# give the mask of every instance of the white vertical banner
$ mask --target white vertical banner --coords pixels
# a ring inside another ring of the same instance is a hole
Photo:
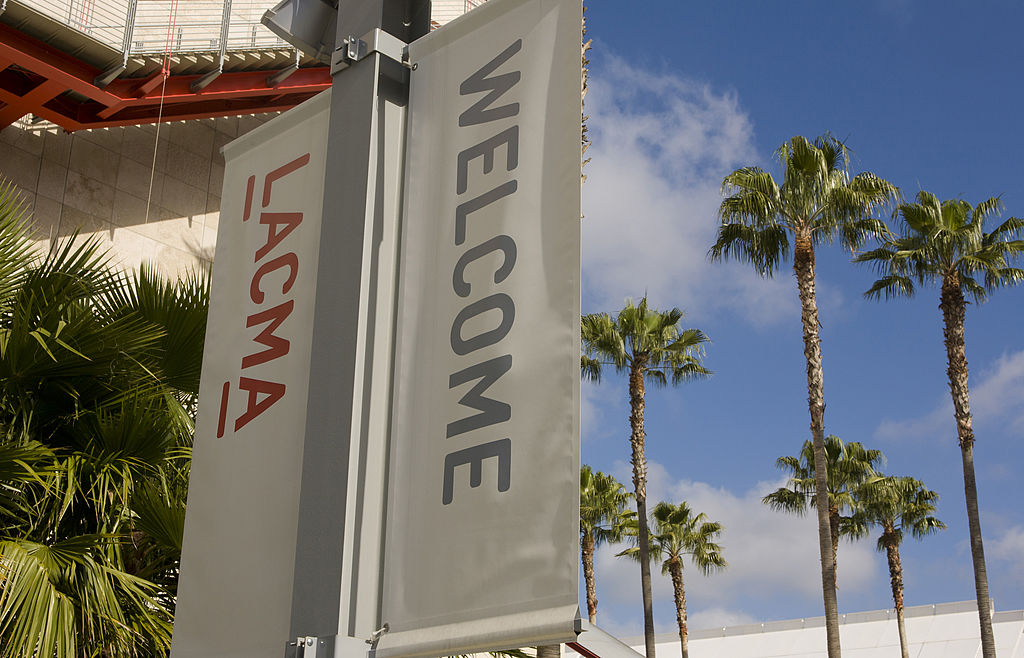
[[[578,530],[580,290],[580,144],[581,4],[579,0],[493,0],[410,45],[411,81],[393,411],[382,620],[389,627],[376,646],[376,656],[428,656],[572,641],[578,612]]]
[[[225,175],[204,356],[172,650],[173,658],[282,658],[290,631],[293,577],[317,266],[331,92],[322,93],[225,147]]]

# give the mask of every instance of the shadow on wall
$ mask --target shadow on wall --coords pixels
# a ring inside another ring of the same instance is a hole
[[[0,174],[17,184],[31,217],[40,249],[48,249],[52,241],[75,233],[98,236],[108,247],[115,262],[130,269],[145,261],[156,263],[165,274],[172,275],[212,261],[217,232],[224,163],[219,149],[236,137],[256,127],[275,115],[267,114],[167,123],[158,127],[151,125],[81,131],[69,134],[48,123],[18,122],[0,131]]]

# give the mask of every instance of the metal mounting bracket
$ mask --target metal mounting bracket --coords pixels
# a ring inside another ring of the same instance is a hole
[[[366,657],[375,646],[375,637],[373,642],[349,636],[338,635],[325,637],[301,636],[295,640],[287,643],[285,654],[286,658],[334,658],[339,655],[348,658],[357,658]],[[368,643],[371,647],[367,647]]]
[[[333,643],[332,638],[320,638],[312,636],[300,636],[293,642],[289,642],[289,651],[286,652],[289,658],[329,658],[333,656]]]
[[[331,75],[334,75],[372,53],[378,53],[408,67],[408,44],[379,28],[375,28],[358,39],[352,35],[344,39],[342,43],[334,52],[331,59]]]

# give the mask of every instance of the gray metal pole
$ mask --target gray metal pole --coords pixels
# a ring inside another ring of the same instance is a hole
[[[401,160],[409,73],[401,64],[374,52],[339,72],[333,79],[325,191],[317,280],[311,364],[294,577],[291,630],[292,638],[370,637],[380,623],[381,546],[383,537],[387,439],[402,167]],[[340,0],[336,45],[379,28],[408,43],[429,30],[429,0]]]

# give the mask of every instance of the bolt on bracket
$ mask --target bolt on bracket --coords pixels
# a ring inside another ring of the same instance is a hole
[[[376,28],[359,38],[352,36],[345,38],[340,46],[334,50],[331,60],[331,75],[334,75],[356,62],[373,53],[378,53],[408,67],[408,44],[379,28]]]

